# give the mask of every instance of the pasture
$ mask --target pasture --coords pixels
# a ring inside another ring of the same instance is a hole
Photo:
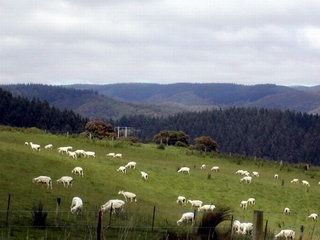
[[[32,226],[31,210],[33,205],[41,201],[48,212],[47,225],[54,225],[54,213],[56,205],[56,198],[61,197],[61,223],[69,228],[60,231],[54,228],[47,228],[48,239],[64,239],[67,233],[69,239],[89,239],[94,236],[95,230],[91,233],[90,225],[95,227],[97,223],[96,215],[100,206],[110,199],[124,199],[122,195],[118,195],[119,189],[137,194],[137,203],[125,203],[125,214],[112,215],[112,226],[124,227],[118,230],[106,231],[105,235],[111,238],[143,239],[158,238],[156,233],[167,230],[182,232],[192,231],[191,227],[187,226],[178,227],[176,222],[184,212],[193,211],[190,205],[178,206],[176,200],[180,194],[189,199],[200,199],[206,204],[213,204],[218,207],[230,207],[233,218],[242,221],[253,222],[253,209],[264,210],[264,219],[268,221],[268,230],[271,235],[283,229],[293,229],[298,233],[302,224],[305,229],[305,239],[309,239],[314,228],[314,239],[320,239],[320,229],[319,224],[305,218],[312,212],[319,213],[320,179],[319,168],[313,167],[306,173],[300,166],[286,165],[281,169],[278,163],[270,161],[249,159],[216,154],[192,154],[184,148],[168,147],[164,150],[160,150],[153,144],[131,145],[127,143],[114,141],[93,141],[86,138],[46,134],[39,131],[22,131],[3,128],[0,132],[0,208],[1,237],[6,234],[5,224],[8,193],[12,195],[10,222],[12,226],[12,240],[25,235],[27,231],[35,236],[43,236],[43,230],[35,230],[28,226]],[[75,149],[83,149],[96,152],[96,158],[81,158],[73,159],[57,153],[57,147],[70,145]],[[62,176],[71,176],[71,169],[80,165],[84,171],[84,177],[74,176],[73,187],[68,189],[55,182]],[[251,184],[240,183],[240,176],[234,173],[239,169],[260,172],[260,177],[254,177]],[[81,197],[84,203],[83,214],[78,216],[71,215],[70,210],[71,199],[75,196]],[[53,190],[33,184],[31,179],[40,175],[50,176],[53,181]],[[130,161],[137,162],[136,170],[130,169],[124,174],[116,171],[120,165],[125,165]],[[239,207],[240,202],[252,197],[256,199],[256,205],[245,210]],[[151,227],[153,206],[156,206],[155,234],[145,230]],[[289,184],[293,178],[308,180],[311,186],[309,189],[301,184]],[[40,152],[32,151],[30,147],[23,145],[25,141],[42,145]],[[190,168],[190,175],[176,172],[182,165]],[[122,153],[123,158],[119,159],[105,156],[109,152]],[[149,173],[148,182],[141,179],[140,170]],[[220,166],[220,173],[210,172],[211,166]],[[287,206],[293,212],[288,216],[284,215],[283,210]],[[50,143],[54,145],[53,150],[47,150],[42,147]],[[105,213],[104,224],[108,224],[109,216]],[[207,170],[199,170],[202,164],[207,164]],[[127,228],[135,228],[138,233],[131,233]],[[279,174],[279,180],[273,178],[275,173]],[[201,216],[200,212],[196,219],[196,226]],[[83,229],[87,229],[86,234],[82,233]],[[284,186],[280,183],[284,180]]]

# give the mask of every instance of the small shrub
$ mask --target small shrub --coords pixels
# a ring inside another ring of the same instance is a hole
[[[45,211],[44,210],[42,202],[37,203],[39,204],[33,206],[32,210],[32,214],[33,226],[41,228],[45,228],[46,224],[46,220],[48,213]]]
[[[185,147],[185,148],[189,146],[185,143],[180,141],[177,141],[175,144],[176,147]]]
[[[165,150],[165,145],[162,143],[158,145],[157,148],[157,149],[164,150]]]

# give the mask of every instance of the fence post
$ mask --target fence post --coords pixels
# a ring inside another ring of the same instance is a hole
[[[55,215],[55,226],[57,227],[59,226],[60,214],[60,210],[61,198],[57,198],[56,208]]]
[[[264,211],[256,210],[254,212],[254,221],[253,226],[254,224],[253,235],[253,240],[262,240],[263,238],[263,212]]]
[[[282,186],[284,186],[284,179],[282,179]]]
[[[234,218],[232,214],[231,219],[231,231],[230,240],[234,239],[233,238],[233,220]]]
[[[156,210],[156,206],[154,206],[153,211],[152,224],[152,228],[151,229],[153,233],[154,228],[155,214]]]
[[[304,227],[302,224],[300,228],[300,233],[299,240],[302,240],[303,239],[304,231]]]
[[[99,210],[98,219],[97,234],[97,240],[102,240],[102,230],[101,232],[102,226],[102,220],[103,214],[102,210]]]
[[[266,220],[265,228],[264,233],[264,240],[266,240],[268,227],[268,220]]]
[[[112,215],[113,203],[111,203],[111,206],[109,216],[109,222],[108,227],[111,227],[112,219]]]
[[[7,207],[6,218],[6,225],[8,228],[9,224],[9,215],[11,200],[11,195],[9,192],[8,197]]]

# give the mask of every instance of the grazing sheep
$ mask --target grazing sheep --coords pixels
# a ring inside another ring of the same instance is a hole
[[[238,175],[243,175],[244,174],[244,170],[238,170],[234,173]]]
[[[315,221],[317,221],[318,217],[318,214],[314,213],[310,214],[307,218],[307,219],[311,219]]]
[[[275,235],[275,239],[279,239],[283,238],[281,239],[285,238],[286,240],[289,239],[294,239],[295,237],[295,231],[288,229],[284,230],[282,230],[277,234]]]
[[[186,223],[191,222],[193,226],[195,220],[194,217],[194,213],[192,212],[188,212],[181,215],[183,216],[177,221],[177,224],[178,226],[182,224],[182,223]]]
[[[255,205],[255,198],[250,198],[247,200],[249,207],[251,205]]]
[[[250,184],[252,180],[252,177],[248,176],[246,176],[242,178],[241,177],[240,182],[244,182]]]
[[[31,142],[29,143],[32,150],[35,151],[33,150],[37,151],[40,151],[40,145],[36,144],[34,144]]]
[[[178,196],[177,201],[176,200],[177,204],[182,205],[186,203],[186,198],[183,196]]]
[[[232,227],[232,230],[235,232],[239,232],[240,230],[240,226],[241,224],[239,220],[234,220]]]
[[[133,201],[137,202],[136,194],[129,192],[125,192],[122,190],[118,192],[118,194],[122,194],[125,198],[126,201],[128,201],[128,198],[132,203]]]
[[[91,151],[86,151],[85,153],[86,157],[90,158],[91,157],[95,158],[95,152]]]
[[[291,210],[287,207],[285,208],[284,209],[284,214],[286,215],[290,215],[291,214]]]
[[[181,173],[186,173],[190,174],[190,168],[188,167],[182,167],[176,172]]]
[[[28,146],[29,144],[30,143],[26,142],[23,144]]]
[[[113,157],[114,158],[116,154],[114,153],[109,153],[105,156],[109,157]]]
[[[203,163],[200,169],[202,170],[206,169],[206,165],[204,164]]]
[[[291,183],[295,183],[293,184],[299,183],[299,179],[294,179],[289,182]]]
[[[40,177],[33,178],[32,182],[36,184],[46,184],[47,186],[47,190],[50,187],[52,190],[52,181],[50,177],[46,176],[38,176]]]
[[[244,171],[242,175],[245,176],[250,176],[250,173],[248,171]]]
[[[146,182],[148,179],[148,174],[145,172],[141,171],[141,173],[140,171],[142,177]]]
[[[82,199],[78,197],[74,197],[72,200],[71,207],[70,205],[70,210],[72,214],[77,214],[77,215],[82,211],[83,207],[83,203]]]
[[[274,177],[274,179],[279,179],[279,175],[277,174],[275,174]]]
[[[126,174],[126,167],[124,166],[120,166],[117,170],[117,172],[121,172],[125,174]]]
[[[257,177],[259,177],[260,176],[258,172],[254,171],[252,172],[252,176]]]
[[[78,175],[83,177],[84,173],[83,174],[83,169],[80,167],[76,167],[71,171],[73,175],[74,174],[77,175],[78,173]]]
[[[102,205],[100,209],[104,212],[104,211],[109,210],[107,211],[112,211],[112,213],[117,213],[115,212],[123,211],[123,207],[125,204],[126,203],[122,200],[116,199],[111,200],[107,201],[104,205]]]
[[[72,188],[73,178],[69,176],[64,176],[57,180],[57,183],[61,183],[59,182],[63,183],[63,186],[66,187],[67,185],[67,189],[70,185]]]
[[[85,157],[86,157],[86,152],[85,151],[80,149],[81,150],[76,150],[75,152],[77,156],[78,157],[82,157],[80,156]]]
[[[219,172],[220,170],[219,166],[213,166],[211,169],[211,171]]]
[[[52,149],[53,147],[53,145],[51,144],[46,145],[44,148],[47,149]]]
[[[122,154],[120,153],[116,154],[115,153],[115,158],[122,158]]]
[[[198,209],[199,212],[204,211],[204,212],[211,211],[212,211],[216,208],[215,205],[210,204],[212,205],[207,204],[205,205],[203,205],[200,207]]]
[[[310,187],[310,185],[308,181],[304,180],[302,180],[302,185],[304,185],[308,187]]]
[[[67,154],[67,152],[72,150],[73,149],[72,146],[68,146],[66,147],[60,147],[56,150],[58,150],[58,153],[62,154],[66,153],[64,154]]]
[[[191,204],[192,207],[197,208],[201,207],[203,203],[203,202],[199,200],[188,200],[187,202]]]
[[[76,152],[68,151],[67,153],[69,157],[73,158],[74,159],[78,158],[77,157],[77,153]]]
[[[244,200],[240,202],[240,208],[247,209],[248,205],[248,201],[246,201]]]
[[[126,165],[125,166],[126,168],[130,168],[131,170],[131,168],[135,169],[136,165],[136,162],[132,162],[134,161],[130,162]]]
[[[240,229],[239,233],[243,234],[244,235],[249,235],[247,234],[251,235],[253,230],[253,224],[251,223],[241,223],[240,225]]]

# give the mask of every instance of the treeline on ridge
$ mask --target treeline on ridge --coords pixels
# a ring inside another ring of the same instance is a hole
[[[84,131],[84,127],[88,119],[83,118],[79,115],[71,111],[66,110],[62,111],[54,107],[49,106],[49,104],[45,101],[41,101],[37,99],[28,100],[27,98],[21,97],[15,97],[9,92],[5,91],[0,88],[0,124],[12,126],[17,127],[34,127],[47,130],[53,133],[65,132],[74,133],[79,133]]]
[[[230,108],[223,110],[214,110],[195,113],[193,112],[180,113],[166,118],[149,117],[140,115],[136,116],[123,117],[112,123],[121,126],[129,126],[138,129],[140,133],[140,138],[144,141],[149,141],[153,139],[154,135],[163,130],[182,131],[186,133],[193,139],[200,136],[210,136],[218,142],[218,151],[226,153],[235,153],[248,156],[253,156],[277,160],[283,160],[289,162],[304,162],[320,164],[320,117],[317,115],[311,115],[303,113],[288,111],[248,108]]]

